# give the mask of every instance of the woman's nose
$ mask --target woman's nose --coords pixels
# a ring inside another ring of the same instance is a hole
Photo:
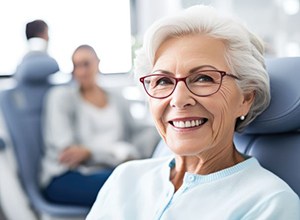
[[[178,82],[171,96],[170,106],[172,107],[179,108],[183,108],[188,106],[192,106],[196,104],[196,100],[194,99],[193,95],[189,90],[186,85],[183,81],[179,82]]]

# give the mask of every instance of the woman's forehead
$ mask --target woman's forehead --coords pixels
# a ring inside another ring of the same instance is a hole
[[[220,68],[226,70],[228,69],[227,64],[225,57],[226,49],[224,44],[222,40],[210,37],[203,35],[198,34],[196,35],[189,35],[178,38],[171,38],[163,42],[158,49],[156,53],[155,59],[154,68],[166,68],[172,71],[171,69],[182,68],[188,71],[193,68],[197,66],[205,65],[209,65],[213,66],[218,69]]]

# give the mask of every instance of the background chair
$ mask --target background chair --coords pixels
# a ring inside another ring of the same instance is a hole
[[[266,62],[267,69],[270,76],[271,84],[271,103],[267,110],[259,116],[256,120],[252,122],[242,134],[236,134],[235,139],[236,145],[241,152],[256,157],[263,166],[277,175],[287,182],[300,197],[300,174],[299,172],[300,162],[300,89],[299,85],[300,79],[300,57],[291,57],[289,58],[284,58],[268,59]]]
[[[9,137],[5,126],[3,120],[2,114],[0,111],[0,175],[0,219],[3,220],[7,219],[14,220],[18,219],[27,220],[37,220],[37,217],[31,208],[27,197],[19,180],[16,170],[16,164],[14,159],[14,155],[11,142]],[[18,206],[17,212],[15,209],[16,203]],[[1,211],[2,208],[3,214]]]
[[[1,137],[0,140],[0,154],[2,150],[3,152],[4,147],[5,149],[5,144],[3,140],[2,139]],[[1,202],[0,204],[0,219],[4,219],[4,215],[1,207]]]
[[[49,75],[58,71],[59,67],[55,60],[44,53],[38,52],[33,52],[26,56],[18,68],[15,74],[15,78],[17,82],[16,86],[12,89],[4,91],[0,94],[0,103],[7,127],[11,137],[13,144],[18,165],[19,176],[22,184],[29,198],[31,204],[34,210],[45,219],[51,219],[50,217],[61,219],[73,219],[77,217],[84,218],[90,209],[86,207],[71,206],[54,204],[47,201],[41,193],[38,183],[41,158],[43,154],[44,144],[42,135],[41,118],[43,103],[43,99],[45,94],[51,86],[48,80]]]

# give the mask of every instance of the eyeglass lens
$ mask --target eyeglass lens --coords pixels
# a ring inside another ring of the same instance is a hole
[[[184,81],[187,87],[190,91],[196,95],[201,96],[207,96],[217,92],[220,86],[222,79],[222,74],[218,71],[212,70],[210,71],[196,72],[184,78],[177,78],[169,76],[166,74],[153,74],[145,77],[143,83],[146,90],[149,95],[153,97],[159,98],[166,97],[172,94],[176,86],[179,81]]]

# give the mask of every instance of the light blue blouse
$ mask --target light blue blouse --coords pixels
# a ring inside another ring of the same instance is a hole
[[[99,193],[96,201],[86,219],[91,220],[117,219],[128,220],[200,220],[198,219],[211,220],[219,219],[226,220],[300,220],[300,203],[299,198],[286,183],[272,173],[261,167],[256,158],[250,158],[232,167],[207,175],[198,175],[190,173],[186,173],[181,188],[175,192],[172,184],[169,180],[170,172],[170,166],[172,166],[172,158],[166,158],[152,159],[129,162],[118,167],[111,176]]]

